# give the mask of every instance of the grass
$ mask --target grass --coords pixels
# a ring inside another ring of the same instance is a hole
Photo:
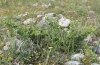
[[[100,1],[98,0],[90,0],[86,2],[84,2],[85,0],[80,1],[78,0],[57,0],[53,1],[49,0],[0,0],[0,50],[4,51],[2,52],[4,53],[0,54],[0,65],[13,65],[13,63],[19,63],[23,65],[31,64],[35,65],[38,64],[50,65],[54,64],[55,65],[59,65],[59,64],[63,65],[63,64],[70,59],[70,54],[77,53],[79,53],[81,48],[82,49],[84,50],[85,45],[83,44],[85,43],[84,40],[89,34],[91,34],[95,35],[95,38],[100,38],[100,30],[99,32],[100,24],[100,18],[99,13],[100,15],[99,8],[100,9],[99,5]],[[49,19],[47,18],[45,19],[49,22],[49,26],[45,27],[45,26],[42,28],[37,25],[40,21],[43,18],[37,18],[35,17],[39,14],[46,14],[49,13],[55,13],[57,18],[52,19],[54,18]],[[65,16],[67,18],[71,20],[71,23],[69,27],[64,30],[64,28],[58,26],[60,25],[56,24],[58,23],[59,16],[57,15],[61,14]],[[28,25],[23,25],[23,21],[24,21],[29,18],[35,18],[36,20],[36,22]],[[6,51],[3,50],[4,45],[5,47],[6,42],[10,42],[10,48]],[[92,55],[93,53],[94,55],[91,57],[95,57],[95,54],[87,48],[86,51],[83,52],[87,54],[90,54],[86,52],[90,51]],[[26,13],[27,11],[28,13],[28,15],[17,18],[20,15],[22,15]],[[50,4],[52,5],[48,7],[44,5],[43,4]],[[94,59],[90,59],[86,61],[92,61],[92,63]],[[48,49],[52,46],[52,50]],[[34,6],[33,5],[37,3],[39,4]],[[84,62],[85,64],[89,64],[85,61]],[[66,59],[66,56],[68,56],[66,61]],[[86,47],[89,47],[88,44]],[[64,59],[63,57],[64,54]],[[18,43],[20,44],[17,44]]]

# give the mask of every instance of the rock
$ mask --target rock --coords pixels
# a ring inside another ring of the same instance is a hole
[[[46,16],[45,17],[49,18],[49,19],[53,18],[55,13],[48,13],[44,15]]]
[[[84,58],[84,54],[78,53],[79,54],[75,54],[71,56],[71,60],[75,60],[80,61],[82,61],[80,60]]]
[[[37,23],[39,24],[36,24],[40,27],[43,27],[48,26],[48,23],[45,17],[42,17],[41,21]]]
[[[30,24],[32,22],[36,23],[34,22],[36,21],[32,18],[28,18],[30,19],[26,19],[23,23],[25,25]]]
[[[81,63],[77,61],[69,61],[64,64],[66,65],[80,65]]]
[[[19,61],[18,60],[14,60],[13,64],[16,65],[21,65]]]
[[[93,48],[93,51],[98,54],[100,54],[100,46],[97,46]]]
[[[94,63],[91,64],[94,65],[100,65],[100,64]]]

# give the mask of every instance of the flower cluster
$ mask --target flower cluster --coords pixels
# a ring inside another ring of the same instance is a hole
[[[70,24],[70,19],[66,19],[65,17],[61,15],[61,17],[58,21],[60,26],[63,27],[68,27]]]

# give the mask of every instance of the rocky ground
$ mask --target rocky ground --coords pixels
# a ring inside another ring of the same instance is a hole
[[[100,13],[99,0],[81,0],[83,1],[75,0],[61,0],[63,1],[57,0],[32,0],[7,0],[0,0],[0,65],[100,65],[100,29],[99,31],[100,25]]]

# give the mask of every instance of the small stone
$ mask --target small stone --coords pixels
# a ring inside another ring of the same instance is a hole
[[[81,63],[77,61],[69,61],[64,64],[66,65],[80,65]]]
[[[5,49],[5,51],[9,49],[9,48],[6,44],[3,48],[4,51]]]
[[[100,65],[100,64],[94,63],[91,64],[94,65]]]
[[[49,18],[49,19],[55,16],[53,15],[56,13],[48,13],[44,15],[46,16],[45,17]]]
[[[83,40],[87,42],[92,42],[93,39],[92,39],[91,35],[89,35]]]
[[[96,49],[96,53],[99,54],[100,54],[100,46],[99,46],[94,49]]]
[[[75,54],[71,56],[71,60],[75,60],[80,61],[82,61],[80,60],[84,58],[84,54],[78,53],[79,54]]]
[[[34,64],[30,64],[28,65],[32,65]]]
[[[48,23],[45,17],[42,17],[42,20],[40,22],[39,21],[37,25],[40,27],[43,27],[48,26]]]
[[[16,65],[20,65],[20,63],[18,62],[13,63]]]
[[[4,51],[0,50],[0,54],[4,53],[2,52]]]

